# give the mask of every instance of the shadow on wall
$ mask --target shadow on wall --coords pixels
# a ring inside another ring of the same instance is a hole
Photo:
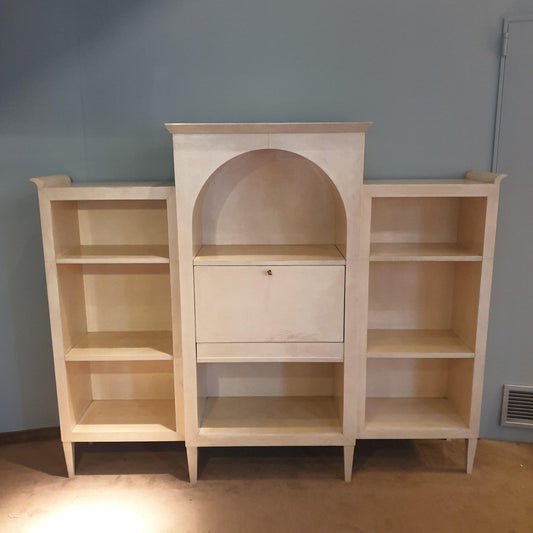
[[[51,425],[57,424],[57,413],[53,373],[53,363],[44,277],[44,270],[37,199],[35,192],[29,186],[24,188],[24,193],[7,204],[3,202],[1,219],[8,223],[3,227],[12,227],[12,231],[6,232],[0,241],[0,265],[6,297],[2,303],[4,308],[0,310],[5,316],[4,325],[6,332],[2,348],[4,357],[12,356],[18,381],[11,380],[3,384],[4,392],[8,392],[12,399],[11,408],[16,409],[18,403],[21,420],[18,424],[24,428],[39,427],[47,423]],[[14,220],[17,224],[16,230],[13,226]],[[35,272],[41,273],[36,277]]]

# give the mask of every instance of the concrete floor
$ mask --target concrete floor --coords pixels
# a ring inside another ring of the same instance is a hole
[[[190,486],[187,480],[185,451],[183,445],[175,443],[78,445],[77,477],[66,479],[61,446],[57,440],[0,445],[0,533],[87,532],[177,532],[181,533],[342,532],[499,532],[533,533],[533,445],[483,440],[479,442],[473,475],[463,474],[464,441],[361,441],[357,444],[354,476],[350,485],[342,482],[342,450],[331,448],[274,448],[200,449],[200,480],[196,486]]]

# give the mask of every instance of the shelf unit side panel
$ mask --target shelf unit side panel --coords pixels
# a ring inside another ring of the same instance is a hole
[[[472,197],[468,198],[459,198],[459,209],[457,239],[457,243],[464,249],[470,250],[480,255],[484,254],[484,244],[486,220],[487,202],[487,197]]]
[[[457,412],[464,421],[466,425],[470,426],[471,407],[472,403],[473,377],[474,361],[471,359],[458,359],[450,362],[448,378],[448,397]]]
[[[76,423],[80,421],[92,401],[92,383],[90,365],[89,361],[79,363],[67,363],[66,367],[68,379],[67,380],[67,391],[69,399],[69,408],[70,416],[69,431]]]
[[[83,267],[79,265],[58,265],[57,269],[59,284],[59,290],[60,312],[62,328],[63,346],[63,354],[71,350],[88,331],[87,324],[86,301],[83,279]]]
[[[185,419],[184,404],[182,342],[182,317],[180,297],[179,276],[179,249],[176,206],[176,202],[174,190],[170,190],[166,202],[167,224],[170,267],[170,286],[173,360],[174,393],[175,404],[176,431],[178,440],[184,440],[185,436],[184,417]]]
[[[477,262],[465,262],[463,263],[457,263],[455,273],[455,281],[453,289],[453,300],[452,329],[473,351],[476,346],[476,341],[478,321],[478,315],[481,275],[481,263]]]
[[[52,210],[54,241],[54,253],[56,257],[61,255],[80,244],[80,233],[78,213],[78,201],[70,201],[58,200],[51,202]]]

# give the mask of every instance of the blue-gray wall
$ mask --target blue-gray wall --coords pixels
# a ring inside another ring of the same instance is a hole
[[[163,122],[316,121],[375,121],[367,139],[366,176],[371,178],[456,177],[469,168],[490,169],[499,62],[500,35],[503,16],[533,13],[532,0],[449,0],[443,3],[420,0],[91,0],[0,0],[0,432],[56,425],[57,415],[36,192],[27,180],[32,176],[66,172],[76,181],[172,178],[171,142]],[[483,413],[482,435],[492,438],[531,439],[531,432],[499,428],[497,407],[492,401]],[[510,304],[502,293],[494,305],[501,313]],[[502,186],[501,217],[511,209]],[[522,252],[518,239],[513,251],[518,262]],[[488,346],[488,361],[501,357]],[[502,381],[491,375],[491,387]]]

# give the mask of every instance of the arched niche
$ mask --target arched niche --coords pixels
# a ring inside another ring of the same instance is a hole
[[[342,252],[346,243],[346,213],[340,194],[331,179],[317,164],[296,153],[279,149],[259,149],[243,153],[230,159],[220,166],[209,176],[197,197],[193,213],[193,231],[195,247],[202,245],[233,245],[237,244],[288,245],[336,244]]]

